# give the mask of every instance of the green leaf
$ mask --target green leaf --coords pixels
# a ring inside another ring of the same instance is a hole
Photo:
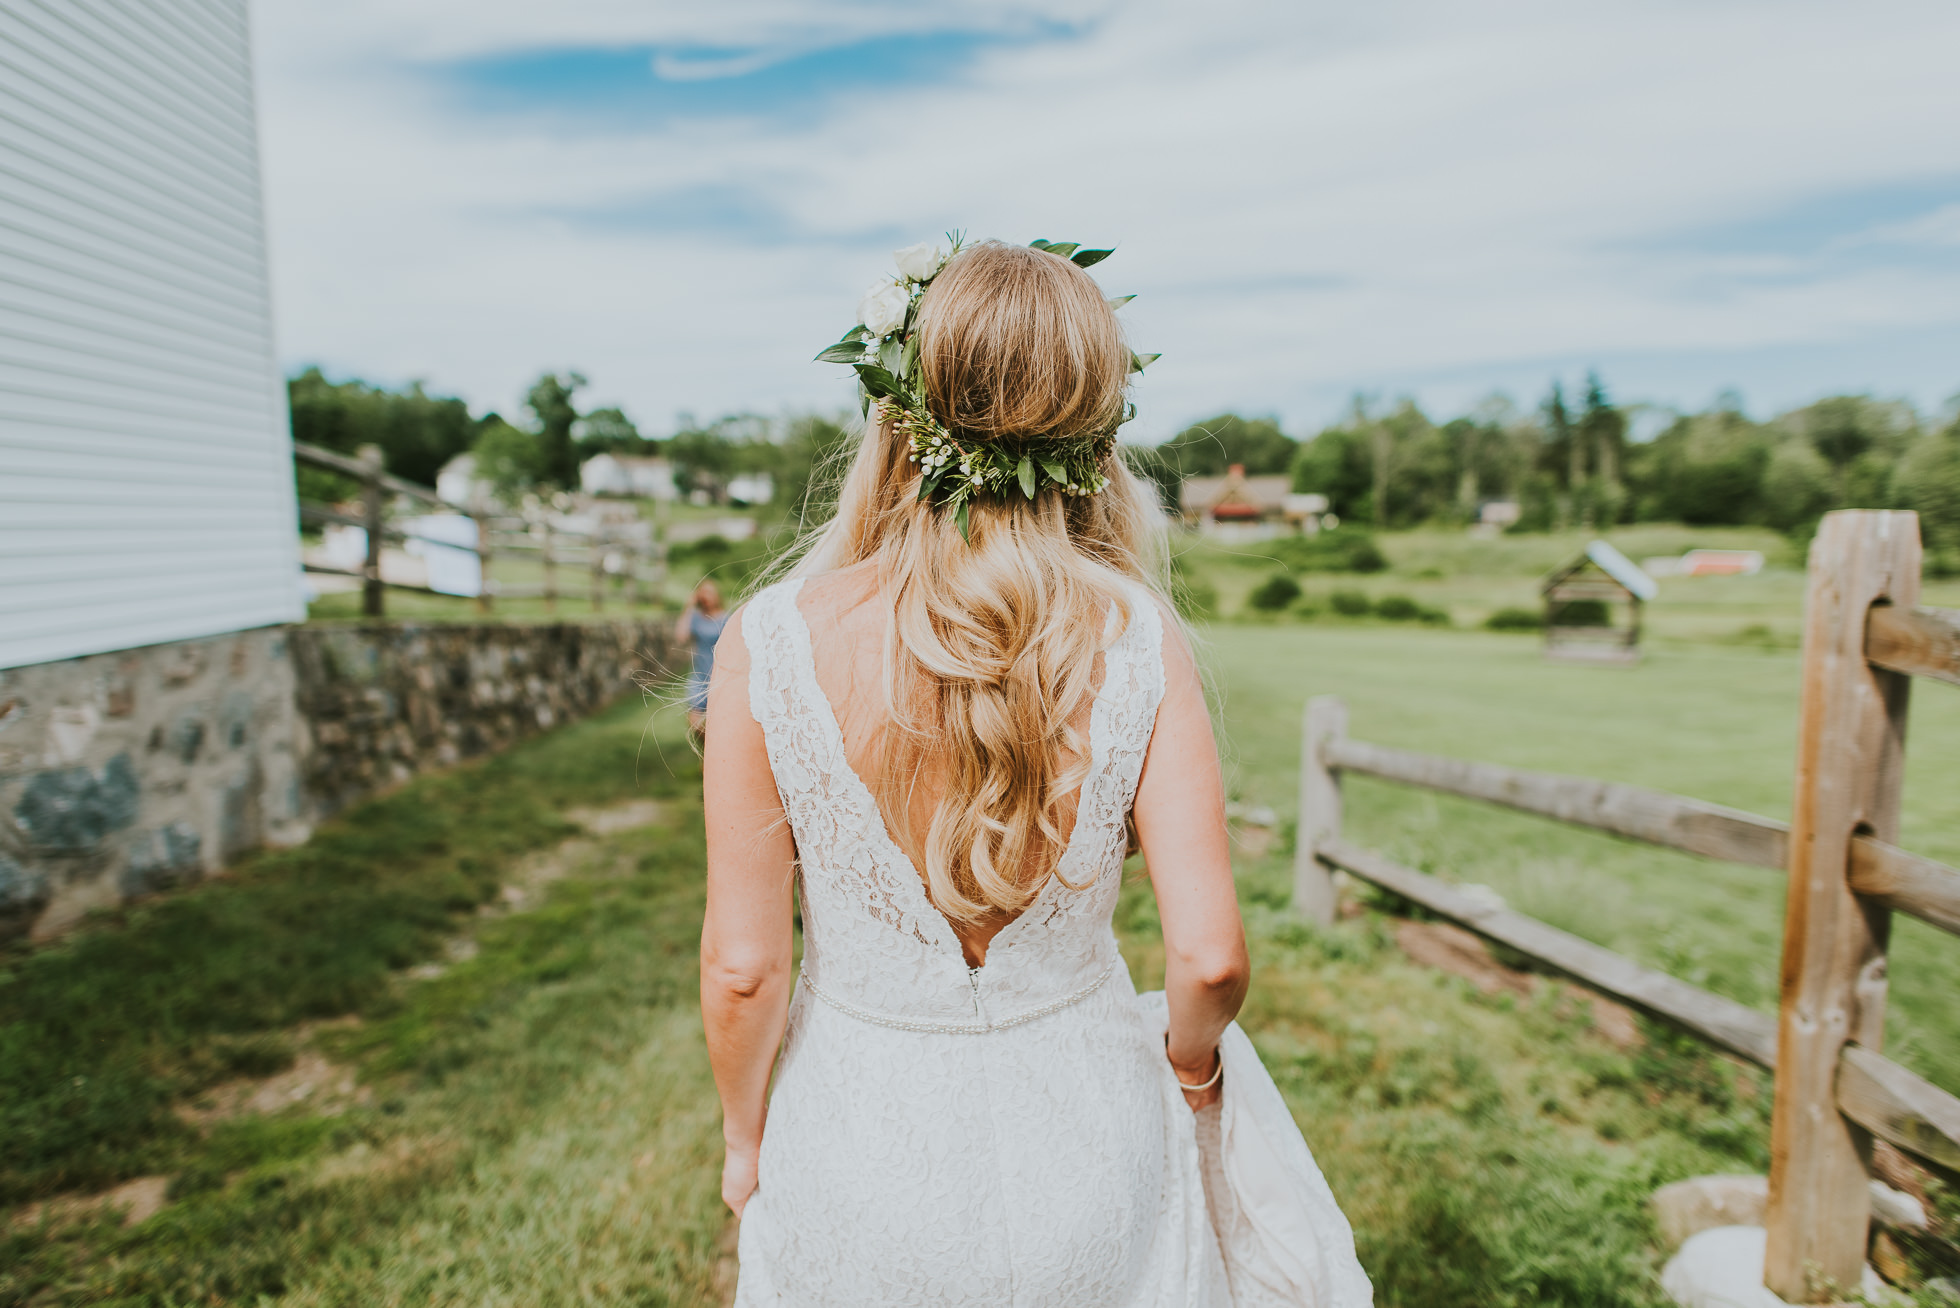
[[[906,342],[898,374],[902,378],[909,378],[914,374],[918,357],[920,352],[920,338],[915,335]]]
[[[870,396],[878,398],[903,399],[904,393],[901,384],[886,368],[873,364],[860,363],[854,366],[861,383]]]
[[[1135,294],[1118,297],[1109,298],[1107,302],[1112,310],[1118,310],[1136,298]]]
[[[1071,262],[1082,268],[1087,268],[1105,259],[1114,253],[1114,249],[1097,249],[1095,250],[1078,250],[1071,257]]]
[[[816,361],[850,364],[855,364],[862,361],[864,349],[861,341],[853,339],[839,342],[828,347],[816,357]]]
[[[967,501],[963,499],[958,506],[956,517],[957,524],[964,541],[971,543],[969,519],[969,507]]]
[[[1043,469],[1051,480],[1059,487],[1066,487],[1070,480],[1065,467],[1059,462],[1048,460],[1044,460],[1042,464]]]
[[[1047,243],[1043,248],[1049,253],[1066,258],[1075,252],[1079,247],[1078,243],[1068,242]]]
[[[1024,454],[1019,461],[1017,470],[1017,477],[1025,498],[1032,500],[1035,494],[1035,474],[1033,462],[1030,457]]]
[[[1161,354],[1155,354],[1139,355],[1132,351],[1130,371],[1134,373],[1141,372],[1151,363],[1162,357]]]
[[[896,336],[884,340],[880,348],[879,355],[879,363],[887,371],[897,376],[903,376],[901,365],[904,346]]]
[[[1045,251],[1050,248],[1050,242],[1044,239],[1037,239],[1029,242],[1029,248]]]

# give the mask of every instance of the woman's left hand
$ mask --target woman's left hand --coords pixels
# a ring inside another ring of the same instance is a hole
[[[739,1150],[729,1146],[725,1153],[722,1183],[722,1197],[738,1220],[758,1185],[759,1150]]]
[[[1202,1070],[1181,1067],[1173,1060],[1171,1065],[1187,1104],[1194,1112],[1218,1103],[1222,1097],[1222,1050],[1214,1050],[1212,1058],[1202,1065]],[[1201,1085],[1202,1089],[1182,1088]]]

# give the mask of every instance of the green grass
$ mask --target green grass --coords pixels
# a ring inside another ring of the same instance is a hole
[[[1632,669],[1547,664],[1532,636],[1290,625],[1214,627],[1208,636],[1229,741],[1231,782],[1237,796],[1291,817],[1296,803],[1300,713],[1310,695],[1338,694],[1348,701],[1353,736],[1405,748],[1655,787],[1778,818],[1787,818],[1793,779],[1799,661],[1795,654],[1674,642]],[[1771,871],[1716,863],[1427,792],[1356,777],[1347,783],[1347,836],[1402,862],[1459,881],[1490,884],[1518,909],[1745,1003],[1773,1010],[1781,935],[1782,876]],[[1960,1091],[1960,941],[1903,917],[1893,931],[1887,1052],[1949,1089]],[[1960,693],[1930,682],[1914,691],[1901,838],[1904,846],[1949,863],[1960,863]]]
[[[11,1198],[98,1187],[140,1172],[172,1175],[171,1205],[140,1227],[76,1220],[0,1231],[0,1308],[77,1304],[508,1305],[717,1303],[727,1227],[718,1199],[719,1121],[701,1038],[694,978],[703,864],[696,765],[674,712],[628,704],[352,810],[300,850],[264,855],[197,891],[99,921],[55,949],[7,955],[0,1000],[0,1100]],[[1658,1025],[1630,1052],[1600,1038],[1576,990],[1545,980],[1531,998],[1492,997],[1404,959],[1376,914],[1315,931],[1289,917],[1285,842],[1238,868],[1257,975],[1243,1018],[1349,1214],[1383,1306],[1660,1305],[1647,1194],[1674,1178],[1766,1167],[1767,1080]],[[1301,705],[1314,692],[1347,696],[1357,736],[1434,751],[1655,785],[1780,817],[1787,807],[1797,668],[1790,653],[1674,640],[1634,670],[1543,665],[1532,638],[1398,626],[1273,624],[1210,629],[1235,795],[1291,815]],[[1749,1002],[1767,1004],[1773,986],[1779,889],[1773,873],[1716,865],[1473,805],[1357,780],[1349,784],[1349,835],[1418,867],[1497,887],[1515,906]],[[1893,949],[1893,1053],[1954,1085],[1955,942],[1901,924]],[[307,1046],[357,1070],[366,1096],[324,1114],[308,1104],[194,1130],[169,1109],[224,1077],[272,1071]],[[1905,844],[1960,862],[1960,698],[1931,685],[1915,700]],[[1147,886],[1131,882],[1116,924],[1139,985],[1159,984],[1163,947]],[[566,807],[663,795],[657,825],[567,845]],[[555,848],[566,872],[521,912],[478,911],[531,860]],[[427,981],[405,973],[460,930],[478,951]],[[352,1013],[359,1023],[310,1028],[295,1022]]]
[[[1664,578],[1657,601],[1646,606],[1644,619],[1650,645],[1668,647],[1679,643],[1736,645],[1745,648],[1793,649],[1798,645],[1805,584],[1802,553],[1785,538],[1761,528],[1690,528],[1675,524],[1639,524],[1601,533],[1578,532],[1512,535],[1476,540],[1459,529],[1424,529],[1380,535],[1377,540],[1392,566],[1370,574],[1295,573],[1304,593],[1297,607],[1322,622],[1340,622],[1331,600],[1336,592],[1359,592],[1374,601],[1394,594],[1448,614],[1457,627],[1479,629],[1491,615],[1505,608],[1542,609],[1538,586],[1546,574],[1578,557],[1590,540],[1602,534],[1636,562],[1651,555],[1676,555],[1695,547],[1760,550],[1766,556],[1766,570],[1754,577]],[[1233,621],[1286,624],[1302,620],[1297,612],[1276,616],[1261,614],[1248,602],[1253,591],[1284,566],[1289,541],[1226,547],[1198,537],[1179,538],[1179,574],[1185,585],[1209,597],[1209,614]],[[1928,581],[1924,603],[1960,606],[1960,581]]]

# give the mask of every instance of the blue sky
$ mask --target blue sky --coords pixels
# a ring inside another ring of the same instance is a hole
[[[1932,412],[1960,387],[1960,86],[1951,74],[1960,10],[1945,0],[1887,0],[1854,9],[1810,0],[1654,0],[1572,7],[1545,0],[1386,0],[1373,6],[1285,3],[888,3],[884,0],[742,0],[715,6],[588,0],[541,6],[498,0],[259,0],[255,18],[280,349],[286,361],[389,382],[413,378],[506,411],[539,369],[577,367],[592,379],[591,402],[620,403],[654,433],[679,413],[839,407],[851,393],[843,370],[808,361],[848,323],[861,289],[889,269],[889,250],[952,228],[1018,241],[1041,236],[1119,246],[1097,273],[1111,293],[1140,293],[1124,314],[1135,345],[1166,355],[1139,387],[1137,437],[1156,438],[1223,409],[1275,413],[1298,434],[1334,418],[1354,392],[1411,397],[1446,415],[1501,389],[1523,404],[1595,367],[1620,399],[1692,408],[1731,388],[1759,415],[1845,389],[1901,396]]]

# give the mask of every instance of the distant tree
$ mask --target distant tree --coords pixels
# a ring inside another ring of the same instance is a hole
[[[1929,569],[1945,576],[1960,575],[1960,420],[1942,432],[1922,434],[1909,449],[1898,467],[1897,481],[1900,504],[1919,513],[1922,537],[1928,553]]]
[[[1554,380],[1541,408],[1544,419],[1544,470],[1560,481],[1562,492],[1557,501],[1556,524],[1562,529],[1572,521],[1574,505],[1573,498],[1579,484],[1583,479],[1583,459],[1560,383]]]
[[[536,433],[512,425],[492,412],[480,422],[471,453],[475,461],[475,475],[489,482],[503,500],[513,501],[526,492],[551,485],[550,468],[545,449]]]
[[[1223,474],[1232,464],[1242,465],[1248,475],[1273,475],[1287,472],[1296,448],[1296,442],[1282,432],[1275,418],[1245,418],[1229,412],[1192,425],[1158,447],[1160,454],[1183,476],[1213,476]]]
[[[657,452],[657,442],[641,435],[634,423],[617,407],[594,409],[578,419],[574,430],[577,455],[581,462],[599,453],[607,453],[646,456]]]
[[[1579,496],[1581,516],[1588,522],[1608,525],[1619,521],[1625,496],[1620,473],[1624,454],[1626,418],[1608,399],[1604,386],[1596,373],[1589,373],[1583,411],[1576,425],[1574,448],[1584,447],[1584,458],[1589,461],[1594,474],[1591,484],[1575,494]]]
[[[469,448],[476,432],[467,406],[461,399],[428,395],[419,381],[396,393],[355,379],[337,383],[329,381],[317,367],[310,367],[287,382],[293,439],[351,456],[366,443],[380,446],[386,471],[424,485],[431,485],[443,463]],[[308,467],[298,469],[302,498],[335,501],[353,492],[352,481]]]
[[[1830,467],[1836,479],[1839,501],[1844,501],[1848,470],[1854,462],[1873,447],[1874,433],[1863,419],[1862,407],[1853,397],[1834,397],[1811,406],[1807,433],[1811,444]]]
[[[806,414],[789,419],[782,436],[777,499],[794,525],[811,526],[827,520],[834,513],[838,488],[857,443],[858,432],[848,411],[831,414]]]
[[[585,377],[575,371],[563,374],[545,373],[528,391],[527,403],[537,421],[537,435],[542,454],[543,471],[539,481],[563,489],[575,489],[579,484],[579,456],[573,434],[580,417],[573,402],[576,392],[587,384]]]
[[[1368,429],[1347,424],[1326,428],[1299,446],[1291,467],[1293,489],[1297,492],[1322,494],[1328,498],[1331,510],[1344,519],[1367,521],[1372,487],[1372,459]]]

